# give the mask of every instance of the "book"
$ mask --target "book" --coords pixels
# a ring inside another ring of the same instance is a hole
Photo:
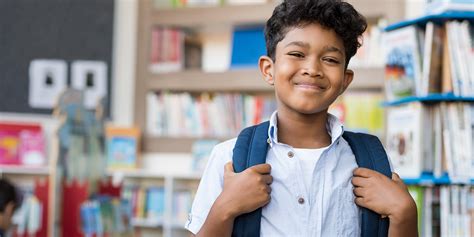
[[[149,68],[151,72],[156,73],[162,73],[173,72],[181,70],[184,68],[184,43],[185,35],[183,31],[176,29],[168,27],[156,27],[152,29],[151,38],[151,49],[150,64]]]
[[[164,213],[165,205],[165,194],[164,187],[151,187],[147,189],[146,206],[146,217],[147,219],[158,220],[163,217]]]
[[[423,38],[420,29],[416,26],[413,25],[387,32],[383,35],[383,45],[385,45],[385,59],[386,63],[385,70],[385,85],[387,97],[388,100],[394,100],[408,96],[420,95],[421,85],[421,47],[420,42]]]
[[[231,62],[230,66],[232,69],[243,68],[257,68],[259,57],[266,54],[265,40],[263,31],[263,27],[259,26],[257,27],[239,27],[235,28],[233,32],[232,45],[232,51]]]
[[[122,127],[106,126],[106,137],[107,159],[107,167],[111,169],[132,169],[137,167],[139,160],[138,161],[140,138],[140,132],[139,128],[134,127],[126,128]]]
[[[16,165],[39,166],[47,164],[46,153],[46,144],[41,125],[33,123],[1,122],[0,125],[0,164],[11,165]]]
[[[403,178],[418,178],[423,170],[423,139],[422,134],[425,114],[423,106],[419,103],[413,103],[390,108],[387,113],[387,130],[386,134],[387,138],[387,153],[391,160],[393,165],[393,169]]]
[[[437,25],[432,22],[427,22],[425,30],[425,35],[424,50],[422,72],[422,95],[425,96],[431,93],[441,93],[441,71],[443,47],[443,40],[444,30],[442,26]]]

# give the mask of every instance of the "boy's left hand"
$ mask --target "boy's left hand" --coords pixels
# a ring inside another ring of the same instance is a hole
[[[400,221],[409,217],[413,217],[413,212],[416,219],[416,205],[413,199],[409,193],[404,183],[396,173],[392,173],[392,180],[380,173],[366,168],[358,168],[353,171],[354,176],[351,183],[354,185],[355,203],[360,206],[370,209],[383,216],[388,217],[393,221]]]

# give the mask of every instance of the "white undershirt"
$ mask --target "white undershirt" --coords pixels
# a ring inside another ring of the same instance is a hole
[[[323,147],[323,148],[312,149],[300,148],[294,148],[294,150],[296,154],[296,158],[300,160],[301,170],[302,168],[302,174],[304,178],[304,184],[307,191],[309,192],[309,188],[312,182],[313,173],[317,162],[320,158],[322,153],[327,149],[327,147]]]

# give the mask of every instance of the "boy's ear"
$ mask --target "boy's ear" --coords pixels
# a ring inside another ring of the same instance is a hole
[[[274,85],[273,70],[273,61],[270,57],[266,56],[261,56],[259,59],[259,68],[262,74],[264,80],[270,85]]]
[[[341,94],[346,90],[353,80],[354,72],[352,70],[348,69],[346,69],[344,75],[343,87],[341,89],[340,94]]]

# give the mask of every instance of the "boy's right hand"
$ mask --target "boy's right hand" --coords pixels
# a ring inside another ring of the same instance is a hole
[[[225,166],[224,175],[224,185],[223,190],[218,199],[228,209],[231,216],[236,217],[245,213],[251,212],[269,203],[271,190],[270,184],[272,183],[273,179],[270,174],[271,170],[271,166],[268,164],[261,164],[250,167],[240,173],[235,173],[233,167],[232,162],[228,162]]]

